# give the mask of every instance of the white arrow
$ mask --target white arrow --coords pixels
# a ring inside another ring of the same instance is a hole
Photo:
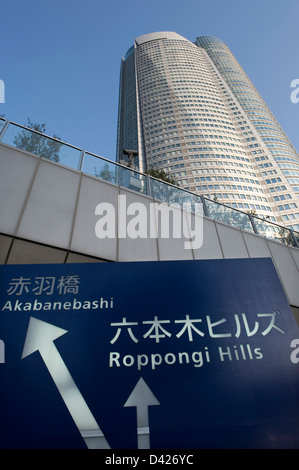
[[[35,318],[31,316],[22,355],[22,359],[38,350],[42,356],[43,360],[67,407],[87,446],[90,449],[111,449],[105,437],[92,414],[66,366],[53,341],[68,332],[65,330]]]
[[[148,407],[153,406],[160,405],[160,404],[144,380],[140,378],[129,397],[123,407],[137,407],[137,427],[138,449],[150,449],[150,435],[149,424]]]

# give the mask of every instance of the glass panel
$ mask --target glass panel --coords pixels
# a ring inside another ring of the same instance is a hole
[[[112,162],[107,161],[93,155],[85,153],[82,171],[88,174],[109,182],[117,184],[117,174],[118,166]]]
[[[27,151],[36,155],[67,166],[77,169],[79,163],[81,151],[65,144],[62,142],[55,140],[34,132],[34,131],[20,127],[14,124],[10,123],[4,135],[1,140],[2,142]]]
[[[150,177],[149,179],[150,189],[150,193],[152,198],[165,202],[169,202],[172,198],[172,186]]]
[[[291,233],[289,229],[285,228],[264,220],[253,217],[254,223],[257,230],[258,234],[285,244],[292,246],[296,246],[294,241]]]
[[[203,205],[202,200],[200,196],[194,195],[178,187],[173,186],[166,183],[167,182],[160,181],[154,178],[150,177],[149,179],[150,183],[151,197],[157,200],[165,202],[169,204],[178,204],[184,209],[191,212],[194,212],[200,215],[203,215]]]
[[[150,176],[149,182],[150,180],[150,184],[151,196],[155,199],[171,204],[179,203],[180,201],[180,192],[182,191],[175,187],[164,182],[151,177]]]
[[[205,203],[207,208],[208,216],[214,219],[214,220],[222,222],[231,226],[236,227],[242,230],[246,230],[252,232],[254,232],[250,219],[248,214],[244,213],[205,198]]]
[[[0,117],[0,133],[2,129],[3,128],[6,121],[4,121],[6,120]]]
[[[147,194],[146,176],[139,173],[131,169],[124,167],[120,166],[113,162],[107,161],[101,158],[85,152],[85,154],[82,171],[85,173],[92,175],[104,180],[124,187],[142,193]]]
[[[184,209],[188,211],[193,212],[199,215],[204,215],[204,211],[202,199],[200,196],[194,194],[188,193],[188,192],[181,189],[180,190],[180,204]]]
[[[147,194],[147,179],[146,175],[141,174],[131,169],[119,166],[118,167],[118,184],[123,187],[145,194]]]

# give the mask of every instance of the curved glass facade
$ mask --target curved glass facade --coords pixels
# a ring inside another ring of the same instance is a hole
[[[119,109],[118,140],[118,161],[120,161],[123,148],[133,148],[139,152],[139,168],[143,171],[148,165],[160,168],[174,175],[181,187],[234,207],[297,229],[299,222],[298,198],[295,191],[296,184],[299,192],[299,163],[296,151],[245,73],[225,44],[217,38],[208,36],[197,38],[195,44],[172,32],[151,33],[135,39],[134,52],[129,48],[126,58],[122,60]],[[298,184],[296,178],[298,168]]]
[[[298,197],[299,193],[298,179],[299,173],[299,160],[297,152],[270,110],[244,71],[227,46],[218,38],[206,36],[196,38],[196,44],[206,51],[242,108],[236,115],[243,121],[241,128],[243,132],[251,154],[256,166],[264,181],[265,192],[269,192],[277,205],[281,220],[286,225],[299,229]]]

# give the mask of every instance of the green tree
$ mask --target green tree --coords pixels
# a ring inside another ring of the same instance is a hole
[[[166,182],[176,186],[178,186],[178,184],[176,180],[173,175],[167,173],[164,169],[160,169],[152,167],[149,167],[145,172],[145,174]]]
[[[26,127],[33,130],[39,133],[33,132],[26,129],[22,129],[14,138],[14,145],[18,148],[22,149],[53,161],[58,162],[60,161],[59,152],[60,152],[60,148],[63,144],[58,142],[57,140],[61,140],[58,135],[53,135],[54,140],[41,134],[46,134],[46,127],[45,123],[40,124],[32,123],[28,117]]]
[[[156,179],[150,179],[150,183],[151,193],[152,197],[170,204],[178,203],[180,204],[184,192],[178,188],[179,185],[173,175],[167,173],[165,170],[152,167],[150,167],[144,172],[150,176]]]
[[[116,176],[115,171],[116,173],[116,169],[115,167],[114,172],[111,171],[107,162],[105,162],[105,163],[100,171],[95,167],[94,168],[94,175],[97,177],[109,182],[115,182]]]

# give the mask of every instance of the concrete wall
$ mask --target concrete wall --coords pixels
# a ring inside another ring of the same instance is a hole
[[[0,264],[96,262],[101,261],[138,261],[184,259],[210,259],[260,257],[271,257],[278,272],[290,304],[295,312],[299,311],[299,249],[290,247],[248,232],[239,230],[207,218],[203,219],[203,245],[195,250],[185,250],[184,245],[185,239],[163,238],[132,239],[128,238],[100,239],[95,236],[95,225],[100,216],[95,215],[95,207],[102,202],[110,202],[117,208],[118,195],[126,195],[128,205],[132,202],[142,202],[147,208],[153,200],[148,197],[103,181],[6,145],[0,144]],[[117,214],[118,221],[121,214]]]

